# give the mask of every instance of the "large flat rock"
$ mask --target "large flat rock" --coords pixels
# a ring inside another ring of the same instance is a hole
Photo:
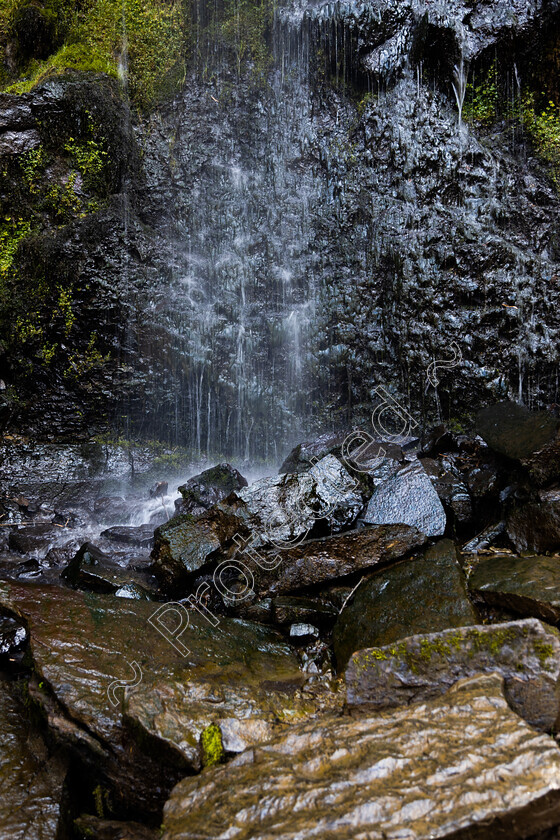
[[[0,800],[0,835],[7,840],[50,840],[57,837],[63,821],[62,809],[63,789],[67,771],[67,761],[60,753],[50,756],[46,746],[39,734],[31,730],[23,700],[22,686],[0,680],[0,782],[2,793]]]
[[[489,605],[504,607],[524,616],[533,616],[554,624],[560,622],[560,560],[554,557],[538,556],[519,557],[510,555],[483,558],[478,563],[469,580],[469,588],[482,597]]]
[[[266,697],[269,705],[275,692],[290,695],[303,680],[296,655],[279,634],[263,626],[236,619],[223,618],[214,627],[196,610],[189,611],[189,623],[179,639],[171,632],[180,626],[178,613],[159,614],[163,627],[170,629],[169,636],[184,649],[177,649],[149,621],[156,609],[165,609],[165,605],[121,599],[110,595],[76,592],[52,586],[0,584],[0,610],[9,610],[23,619],[29,627],[31,653],[38,676],[46,690],[36,692],[36,699],[43,704],[51,729],[104,775],[117,804],[152,813],[160,806],[170,786],[188,770],[200,767],[199,754],[168,747],[167,739],[159,740],[157,728],[148,726],[145,714],[137,726],[132,713],[124,720],[122,708],[109,702],[108,689],[113,681],[134,682],[133,661],[140,667],[143,676],[138,686],[126,690],[133,697],[140,694],[139,706],[157,705],[168,687],[182,686],[192,705],[183,707],[183,741],[190,743],[200,729],[193,711],[195,698],[197,712],[209,714],[210,710],[219,717],[217,695],[220,691],[229,694],[228,715],[233,717],[237,696],[245,717],[262,718],[261,698]],[[124,689],[119,689],[117,699],[121,698]]]
[[[468,597],[465,579],[458,562],[454,544],[449,540],[442,540],[427,550],[423,556],[403,562],[378,572],[361,584],[352,600],[342,611],[335,627],[333,637],[335,654],[339,670],[343,669],[353,652],[365,648],[386,645],[411,635],[433,632],[477,623],[477,615]]]
[[[525,838],[560,821],[560,751],[551,737],[538,734],[509,708],[502,691],[502,680],[497,674],[459,682],[442,698],[369,717],[352,718],[328,716],[319,723],[300,724],[284,736],[263,747],[250,750],[225,767],[179,782],[165,806],[163,840],[290,840],[314,838],[333,840],[452,840],[513,840]]]
[[[506,695],[513,709],[522,717],[538,729],[549,732],[558,728],[560,709],[560,637],[557,631],[533,618],[516,622],[458,628],[437,633],[412,636],[392,645],[362,650],[353,654],[346,670],[347,703],[349,707],[359,707],[376,710],[405,705],[434,697],[443,693],[458,680],[480,673],[498,672],[504,677]]]
[[[256,594],[262,597],[282,594],[345,576],[361,570],[368,569],[397,560],[416,548],[426,544],[427,537],[415,528],[405,525],[386,525],[388,526],[369,527],[330,537],[306,541],[295,548],[280,550],[274,553],[279,563],[275,568],[267,570],[257,566],[241,552],[239,557],[250,568],[254,577]],[[274,552],[263,552],[263,557],[272,565],[271,558]]]

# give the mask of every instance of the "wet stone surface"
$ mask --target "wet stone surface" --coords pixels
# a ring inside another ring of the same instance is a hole
[[[444,697],[369,717],[324,717],[319,728],[315,723],[302,723],[265,746],[247,751],[227,766],[178,783],[165,807],[163,840],[261,840],[322,837],[344,840],[380,840],[398,836],[419,840],[466,837],[476,840],[517,840],[554,824],[560,812],[560,751],[552,738],[538,734],[510,709],[502,692],[502,681],[498,674],[459,682]]]

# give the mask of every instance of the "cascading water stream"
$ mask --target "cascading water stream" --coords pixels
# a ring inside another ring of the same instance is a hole
[[[191,446],[197,455],[276,459],[286,447],[303,437],[312,412],[309,336],[313,324],[316,294],[313,273],[313,207],[319,200],[320,188],[302,163],[309,151],[311,136],[311,95],[308,80],[308,49],[305,30],[277,17],[273,24],[271,67],[266,79],[257,81],[237,66],[234,86],[220,50],[209,49],[204,60],[204,74],[212,80],[203,87],[205,100],[199,112],[191,113],[190,120],[205,119],[202,108],[223,112],[223,126],[196,155],[205,159],[193,178],[192,200],[171,233],[175,262],[167,307],[167,329],[173,333],[180,356],[180,404],[177,417],[183,428],[174,434]],[[200,134],[179,123],[173,152],[184,166],[190,162],[193,142],[200,144]]]

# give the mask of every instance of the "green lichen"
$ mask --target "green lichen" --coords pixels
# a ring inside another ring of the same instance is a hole
[[[532,643],[534,652],[538,658],[542,667],[546,669],[548,664],[549,669],[551,665],[546,661],[552,657],[554,652],[553,647],[550,643],[543,642],[541,639],[534,639]]]
[[[16,93],[27,92],[47,78],[72,70],[107,74],[122,78],[127,84],[132,100],[140,107],[149,107],[162,95],[173,91],[185,75],[185,64],[188,54],[189,4],[184,0],[87,0],[50,0],[51,4],[58,5],[58,11],[54,12],[58,27],[46,55],[21,56],[18,78],[8,85],[8,91]],[[4,33],[4,43],[18,42],[18,33],[14,31],[13,21],[17,8],[29,0],[4,3],[0,28]]]
[[[19,246],[23,239],[29,235],[31,231],[31,222],[22,218],[15,219],[9,216],[4,219],[2,226],[0,229],[0,279],[6,278],[10,272]]]
[[[202,762],[204,767],[208,767],[216,765],[222,762],[225,756],[225,751],[223,746],[221,730],[218,725],[212,724],[201,733]]]

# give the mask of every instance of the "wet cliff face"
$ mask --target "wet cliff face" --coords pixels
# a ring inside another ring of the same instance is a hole
[[[225,45],[227,18],[215,36],[205,22],[197,56],[173,100],[141,113],[129,106],[126,87],[87,73],[57,78],[22,96],[4,95],[1,99],[4,224],[2,273],[3,277],[3,423],[40,434],[73,437],[109,427],[213,452],[272,457],[316,426],[361,421],[372,405],[374,387],[382,383],[419,417],[442,415],[464,425],[480,405],[508,394],[536,406],[557,403],[560,116],[551,70],[557,63],[555,3],[446,4],[374,2],[318,5],[286,9],[250,28],[247,51],[239,38]],[[438,392],[425,380],[429,362],[453,357],[462,357],[454,368],[440,368]]]

